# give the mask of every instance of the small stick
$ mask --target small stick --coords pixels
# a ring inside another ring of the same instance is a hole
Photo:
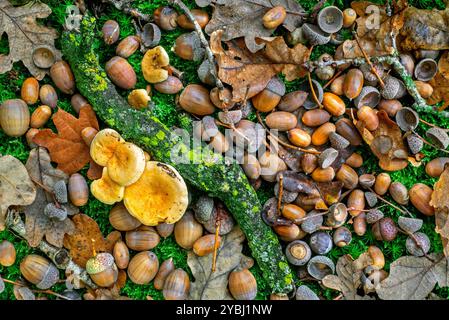
[[[381,87],[384,88],[385,85],[383,81],[377,72],[372,63],[369,57],[363,48],[355,31],[354,30],[353,34],[357,44],[361,51],[366,61],[370,67],[371,68],[371,72],[374,73],[378,80]]]
[[[337,71],[333,77],[323,86],[323,90],[327,88],[328,86],[332,84],[334,80],[338,78],[343,72],[343,70],[338,70],[340,71]]]
[[[212,272],[215,272],[216,268],[216,261],[219,244],[218,238],[219,236],[220,229],[221,223],[221,219],[217,216],[215,228],[214,248],[212,266]]]
[[[321,110],[323,107],[323,106],[320,102],[317,96],[316,97],[315,89],[314,91],[311,75],[309,71],[308,74],[308,80],[309,84],[312,94],[312,96],[315,102],[319,107]]]
[[[215,120],[216,124],[217,124],[226,128],[231,129],[234,131],[247,141],[249,142],[249,138],[244,135],[241,131],[234,126],[232,126],[228,124],[226,124],[216,119]]]
[[[434,124],[428,122],[424,120],[423,121],[420,117],[419,121],[428,126],[440,129],[441,130],[448,132],[449,130],[449,129],[442,128]]]
[[[165,68],[168,71],[176,77],[181,80],[183,79],[184,72],[181,71],[174,67],[175,66],[170,65]]]
[[[66,300],[70,300],[69,298],[59,294],[51,290],[34,290],[30,289],[32,292],[37,293],[41,293],[46,294],[53,295],[59,298]],[[27,287],[27,285],[22,283],[21,283],[6,279],[3,279],[4,282],[23,287]]]
[[[283,176],[284,175],[280,174],[279,179],[279,191],[277,207],[277,211],[278,215],[281,209],[281,206],[283,194]]]
[[[423,253],[426,258],[430,259],[430,257],[428,257],[428,255],[424,250],[421,244],[417,239],[415,235],[411,233],[400,228],[398,228],[399,232],[400,232],[409,236],[410,236],[415,243],[418,247]]]
[[[402,209],[399,207],[390,202],[382,197],[376,193],[374,191],[372,188],[368,188],[377,198],[383,202],[384,202],[394,208],[400,212],[405,215],[406,214],[410,216],[410,217],[414,217],[413,216],[409,211],[404,208],[405,209]]]
[[[449,150],[447,150],[439,148],[426,140],[418,134],[417,133],[413,131],[413,133],[423,141],[423,143],[424,143],[438,150],[439,151],[441,151],[445,153],[449,153]]]

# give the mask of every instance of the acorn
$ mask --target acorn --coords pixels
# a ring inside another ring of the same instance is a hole
[[[32,149],[38,146],[34,143],[33,140],[36,134],[40,132],[40,129],[30,128],[27,132],[25,136],[26,136],[26,140],[29,147]]]
[[[204,87],[200,85],[196,84],[190,84],[183,90],[179,98],[179,103],[182,108],[186,111],[193,114],[201,116],[212,114],[214,112],[215,108],[210,100],[209,91]]]
[[[362,188],[366,189],[370,188],[374,185],[376,181],[376,177],[372,174],[361,174],[363,175],[359,176],[359,183]]]
[[[359,95],[354,100],[354,105],[359,109],[364,106],[368,106],[372,108],[375,108],[379,103],[381,99],[381,97],[380,92],[374,87],[370,86],[367,86],[363,87]]]
[[[43,127],[50,118],[52,113],[52,111],[50,107],[46,105],[41,105],[35,110],[31,116],[30,125],[33,128],[39,128]]]
[[[337,117],[343,115],[345,112],[346,108],[345,104],[342,99],[338,96],[330,92],[325,92],[323,96],[323,101],[322,103],[325,109],[332,115]]]
[[[445,169],[445,165],[449,163],[449,157],[439,157],[432,160],[426,164],[425,170],[428,175],[432,177],[439,177]]]
[[[139,49],[141,40],[138,36],[131,35],[129,36],[128,36],[122,40],[120,42],[117,46],[116,51],[116,55],[126,59],[130,57],[132,55]]]
[[[150,283],[156,275],[158,271],[159,267],[159,262],[157,256],[153,252],[149,251],[142,251],[137,254],[130,260],[127,271],[129,278],[133,283],[142,285]]]
[[[103,39],[107,45],[111,45],[115,43],[119,38],[120,34],[120,29],[119,25],[116,21],[112,20],[107,20],[104,24],[102,28]]]
[[[348,210],[351,215],[355,217],[356,216],[360,214],[365,207],[365,200],[364,193],[362,190],[358,189],[354,189],[349,195],[347,202],[347,206],[349,210]]]
[[[408,75],[412,76],[414,72],[415,64],[415,63],[414,59],[412,55],[407,53],[403,53],[399,55],[399,57],[400,63],[403,65],[406,70],[408,74]]]
[[[374,63],[376,64],[373,64],[373,67],[376,72],[376,73],[373,72],[371,66],[368,64],[363,64],[359,67],[360,71],[362,71],[366,83],[372,86],[372,88],[378,84],[378,77],[382,78],[384,75],[384,68],[383,64],[378,63]]]
[[[261,168],[260,164],[258,160],[254,155],[250,154],[246,154],[243,159],[243,163],[241,165],[243,170],[248,178],[254,180],[260,177],[261,172]]]
[[[173,262],[173,258],[170,258],[164,261],[163,261],[154,279],[154,285],[155,289],[160,290],[164,289],[164,284],[167,277],[171,272],[175,270],[175,266]]]
[[[398,182],[392,182],[389,187],[389,192],[393,199],[399,204],[403,205],[407,205],[409,200],[408,190],[407,189],[402,183]]]
[[[50,69],[50,74],[51,78],[58,89],[59,89],[64,93],[69,94],[73,94],[75,90],[75,81],[74,76],[70,67],[68,63],[62,60],[54,63]]]
[[[424,256],[425,255],[429,252],[430,248],[430,241],[429,237],[425,234],[421,232],[417,232],[413,234],[413,237],[409,236],[406,241],[406,246],[407,252],[415,256],[420,257]]]
[[[287,166],[283,160],[277,156],[277,154],[270,152],[266,152],[259,156],[259,161],[261,168],[261,177],[266,181],[271,182],[275,181],[277,173],[286,170]]]
[[[364,77],[362,72],[358,69],[350,69],[347,73],[344,80],[343,87],[343,91],[346,97],[351,100],[356,98],[357,97],[358,97],[362,90],[364,82]]]
[[[207,25],[209,21],[209,17],[208,13],[202,10],[198,9],[192,9],[191,12],[195,20],[199,25],[202,29]],[[177,20],[178,25],[182,28],[190,30],[195,30],[194,24],[192,23],[188,17],[184,14],[178,17]]]
[[[390,186],[391,182],[391,178],[389,174],[387,173],[379,173],[381,174],[377,175],[374,186],[374,190],[377,194],[381,196],[385,194],[388,190]]]
[[[98,130],[92,127],[85,127],[81,132],[81,136],[86,145],[90,147],[91,144],[93,140],[98,132]]]
[[[79,114],[81,108],[86,106],[90,106],[86,98],[85,98],[81,95],[77,93],[78,94],[74,94],[71,98],[71,104],[74,110]]]
[[[345,163],[351,167],[354,168],[360,168],[363,164],[363,157],[359,154],[355,152],[354,152],[347,158]]]
[[[311,144],[311,137],[309,133],[299,128],[293,128],[287,132],[288,138],[291,143],[296,146],[304,148],[307,147]]]
[[[131,249],[137,251],[146,251],[154,248],[160,243],[160,238],[154,228],[145,226],[142,226],[132,231],[127,231],[125,237],[127,246]]]
[[[165,300],[187,300],[190,288],[190,282],[188,274],[182,269],[178,268],[170,273],[166,278],[164,283],[163,290],[163,295]]]
[[[415,130],[419,123],[419,116],[416,111],[412,109],[407,107],[404,107],[397,111],[395,118],[397,124],[401,130],[405,132]]]
[[[39,96],[39,84],[38,80],[33,77],[32,77],[25,79],[25,80],[22,85],[21,90],[21,99],[27,103],[29,105],[35,104],[38,100]]]
[[[365,235],[367,229],[366,220],[366,216],[365,212],[361,212],[360,214],[353,218],[353,228],[355,233],[359,236],[361,236]]]
[[[343,26],[343,13],[338,7],[334,6],[329,6],[320,10],[317,17],[318,26],[325,32],[330,33],[335,33],[339,31]]]
[[[68,193],[70,200],[72,204],[78,207],[83,206],[88,203],[89,195],[89,189],[87,183],[85,179],[81,174],[75,173],[70,176],[68,183]]]
[[[105,69],[108,76],[114,84],[121,88],[126,90],[133,89],[135,86],[137,81],[137,77],[135,72],[131,65],[129,64],[127,60],[119,56],[115,56],[106,62]]]
[[[335,68],[330,65],[326,65],[328,66],[317,67],[314,71],[319,80],[325,81],[329,80],[334,76],[335,72]],[[325,62],[330,61],[334,58],[332,56],[326,53],[324,54],[323,54],[318,58],[318,62]]]
[[[158,83],[154,84],[154,86],[155,90],[161,93],[168,94],[175,94],[182,90],[183,89],[183,85],[181,81],[177,77],[171,76],[169,75],[167,79],[165,81]]]
[[[346,75],[344,74],[343,74],[334,79],[330,86],[330,91],[335,94],[339,96],[343,95],[344,94],[343,87],[344,80]]]
[[[242,270],[236,270],[231,272],[229,276],[228,284],[229,286],[229,290],[232,296],[237,300],[254,300],[257,294],[257,284],[256,280],[252,274],[247,268]]]
[[[358,119],[364,123],[366,129],[370,131],[374,131],[378,128],[379,124],[379,120],[377,115],[373,108],[372,108],[368,106],[363,106],[357,111],[357,115]]]
[[[200,61],[204,59],[205,51],[201,44],[201,42],[197,34],[193,30],[193,32],[180,35],[176,40],[172,50],[176,55],[185,60],[196,61]]]
[[[300,219],[304,218],[306,214],[305,210],[298,206],[290,203],[288,204],[284,204],[282,207],[281,212],[282,216],[294,222],[299,219]]]
[[[6,100],[0,105],[0,126],[6,135],[13,137],[17,137],[21,136],[27,132],[29,127],[30,121],[30,114],[29,109],[27,105],[23,100],[19,99],[12,99]]]
[[[155,23],[163,30],[168,31],[172,31],[176,29],[177,27],[177,22],[178,16],[179,16],[177,12],[174,8],[167,6],[161,6],[154,11],[153,16]]]
[[[342,164],[339,170],[338,170],[336,174],[336,178],[337,180],[342,182],[343,183],[343,187],[347,189],[354,189],[358,184],[358,176],[356,172],[353,168],[346,164]]]
[[[435,127],[432,127],[426,131],[426,137],[430,139],[434,146],[435,145],[437,148],[445,150],[449,145],[449,136],[444,129],[439,128]]]
[[[328,233],[321,231],[317,231],[319,232],[315,232],[310,236],[309,243],[310,247],[313,252],[319,255],[324,255],[328,253],[329,253],[333,246],[332,239],[332,238]]]
[[[377,240],[381,241],[381,240],[389,242],[393,241],[396,237],[398,232],[398,229],[395,223],[392,219],[388,217],[385,217],[373,224],[372,229],[374,235],[376,239]]]
[[[113,285],[117,281],[118,275],[118,270],[116,265],[114,261],[114,257],[110,254],[106,252],[102,253],[94,254],[94,256],[87,261],[86,266],[86,270],[89,275],[94,283],[101,287],[109,287]]]
[[[266,125],[271,129],[275,129],[281,131],[287,131],[296,127],[297,123],[297,119],[295,115],[291,113],[282,111],[271,112],[266,118],[265,121],[266,121]]]
[[[306,264],[310,259],[312,255],[312,254],[311,250],[309,246],[306,242],[300,240],[296,240],[291,242],[287,245],[285,252],[287,259],[290,263],[296,266],[302,266]]]
[[[312,46],[323,45],[329,42],[330,40],[330,34],[326,32],[321,30],[318,26],[312,24],[306,23],[305,22],[302,26],[302,31],[305,38],[309,41]]]
[[[367,251],[368,254],[371,259],[371,263],[370,265],[372,266],[377,270],[383,269],[385,265],[385,258],[383,253],[378,247],[374,246],[370,246]]]
[[[303,124],[309,127],[315,127],[320,126],[326,123],[330,120],[331,116],[330,113],[323,109],[312,109],[314,110],[309,110],[305,112],[302,116],[301,120]]]
[[[427,216],[432,216],[436,213],[434,207],[429,204],[430,202],[433,191],[430,187],[421,183],[417,183],[410,188],[409,193],[410,200],[413,205],[416,209],[422,213]]]
[[[262,21],[265,28],[270,29],[274,29],[281,25],[284,21],[286,19],[287,15],[286,9],[282,6],[275,6],[266,12],[262,18]]]
[[[389,75],[388,75],[383,79],[384,83],[384,87],[379,91],[384,99],[399,99],[403,97],[406,93],[406,88],[404,83],[400,80],[399,79]]]
[[[329,136],[331,133],[336,131],[336,127],[333,123],[327,122],[316,129],[311,136],[312,144],[316,146],[320,146],[326,144],[329,140]]]
[[[381,99],[378,105],[378,109],[386,112],[390,118],[394,118],[399,110],[402,108],[402,104],[399,100],[395,99],[385,100],[387,99]]]
[[[39,98],[42,104],[47,105],[54,109],[57,107],[58,97],[56,91],[52,85],[46,84],[40,88],[39,93]]]
[[[348,228],[344,227],[338,227],[340,228],[336,229],[333,235],[333,239],[334,243],[337,247],[344,247],[350,244],[352,240],[352,236],[351,232]]]
[[[242,111],[240,110],[233,110],[224,112],[220,111],[218,114],[218,119],[222,122],[229,125],[237,124],[242,118]],[[296,117],[295,120],[296,122]]]
[[[217,108],[222,109],[232,109],[235,104],[232,100],[232,91],[228,88],[223,88],[220,93],[220,90],[216,87],[214,87],[210,92],[210,99],[211,101]]]
[[[414,73],[416,79],[422,81],[429,81],[437,74],[438,70],[438,65],[436,61],[434,59],[430,58],[425,58],[418,62],[415,68]]]
[[[429,84],[425,82],[421,81],[415,81],[415,85],[418,91],[422,98],[427,99],[431,97],[433,93],[433,87]]]
[[[336,203],[332,205],[331,205],[328,212],[326,220],[326,225],[335,228],[342,226],[346,221],[348,214],[347,207],[342,203]]]
[[[209,254],[213,252],[216,244],[218,248],[219,247],[221,242],[221,238],[219,235],[217,239],[217,245],[215,242],[215,235],[213,234],[209,234],[201,237],[196,240],[193,245],[193,251],[196,255],[201,257]]]
[[[159,235],[165,239],[166,238],[170,236],[173,232],[174,228],[174,224],[163,223],[156,226],[156,229]]]
[[[304,153],[300,156],[299,160],[300,162],[300,166],[304,173],[309,174],[311,174],[318,166],[318,158],[316,155],[308,153]]]
[[[129,250],[125,243],[124,242],[120,240],[115,243],[113,250],[113,256],[116,264],[119,269],[126,269],[128,266],[130,258]]]
[[[343,26],[344,28],[348,28],[351,27],[354,22],[355,22],[357,15],[354,9],[350,8],[348,8],[343,11]]]
[[[315,232],[319,230],[323,225],[324,220],[323,215],[319,214],[318,215],[318,211],[312,210],[311,211],[307,213],[306,218],[305,220],[301,222],[301,230],[305,232],[310,234]]]
[[[339,154],[340,153],[336,150],[332,148],[328,148],[324,150],[321,153],[318,158],[318,162],[319,166],[323,169],[325,169],[331,166],[337,158]]]
[[[378,209],[370,209],[366,215],[366,222],[369,224],[373,224],[380,220],[380,219],[384,218],[384,213]]]
[[[178,245],[185,249],[191,249],[196,240],[200,238],[203,232],[203,228],[201,224],[196,221],[191,211],[187,211],[179,221],[175,225],[174,231],[175,239]]]
[[[281,111],[292,112],[298,109],[303,105],[307,98],[308,97],[308,93],[304,91],[294,91],[284,95],[281,99],[281,100],[277,106],[277,108]]]
[[[339,134],[349,141],[352,146],[358,146],[362,144],[362,138],[359,133],[358,131],[349,119],[345,118],[341,118],[335,123],[336,131]]]
[[[273,228],[275,232],[280,238],[282,240],[286,242],[290,242],[297,239],[301,232],[299,227],[295,224],[290,224],[288,225],[277,225],[273,227]]]
[[[21,261],[20,266],[20,271],[23,277],[28,281],[35,285],[40,289],[48,289],[54,285],[59,281],[59,272],[55,265],[45,258],[38,255],[32,254],[27,256]]]
[[[133,230],[137,228],[141,225],[140,221],[135,218],[131,215],[130,215],[125,206],[121,203],[114,205],[109,214],[109,220],[111,224],[116,230],[123,231],[129,231]]]
[[[6,240],[4,240],[0,242],[0,265],[6,267],[12,266],[15,263],[16,259],[16,251],[14,245],[10,242]]]
[[[285,85],[283,81],[279,77],[275,76],[268,83],[265,89],[260,92],[252,98],[252,102],[254,107],[261,112],[268,112],[272,110],[277,106],[285,92]]]
[[[328,182],[332,181],[335,176],[335,171],[332,167],[328,167],[324,169],[320,168],[317,168],[313,171],[311,176],[314,181],[317,182]]]

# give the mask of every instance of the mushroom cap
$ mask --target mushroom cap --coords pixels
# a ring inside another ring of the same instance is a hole
[[[138,181],[126,188],[124,198],[124,204],[129,213],[145,225],[154,226],[160,223],[166,223],[171,224],[176,222],[182,217],[186,210],[188,205],[188,192],[187,187],[183,179],[177,171],[169,165],[155,161],[149,161],[146,165],[144,172]]]
[[[116,183],[109,177],[108,170],[106,167],[104,167],[101,179],[96,180],[92,182],[90,189],[95,198],[102,202],[102,203],[111,205],[122,200],[124,195],[125,187],[121,186]]]
[[[163,68],[169,65],[169,57],[165,49],[161,46],[156,46],[156,47],[147,51],[144,56],[141,64],[143,75],[146,81],[150,83],[158,83],[164,81],[168,78],[168,71]]]
[[[93,160],[100,165],[108,168],[108,174],[110,178],[120,186],[127,186],[136,182],[142,174],[145,168],[145,155],[142,149],[131,143],[125,142],[121,137],[119,133],[111,129],[104,129],[97,133],[91,144],[90,150],[90,154]]]

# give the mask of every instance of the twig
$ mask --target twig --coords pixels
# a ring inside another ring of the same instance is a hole
[[[421,250],[425,257],[431,260],[431,259],[428,255],[423,248],[421,244],[418,240],[415,235],[411,233],[400,228],[398,228],[399,232],[400,232],[409,236],[415,243],[420,250]]]
[[[188,7],[184,3],[182,0],[169,0],[168,2],[173,5],[176,5],[184,12],[187,17],[194,25],[195,30],[200,40],[202,45],[205,49],[207,58],[211,67],[211,72],[215,80],[216,86],[221,92],[224,88],[223,84],[219,78],[217,72],[215,65],[215,61],[214,56],[211,50],[208,42],[200,26],[193,15]],[[223,102],[228,103],[228,100]]]
[[[231,129],[237,133],[239,135],[248,142],[250,142],[249,138],[244,135],[241,131],[234,126],[232,126],[228,124],[226,124],[216,119],[215,120],[216,124],[217,124],[226,128]]]
[[[323,90],[325,89],[335,81],[343,72],[343,70],[338,70],[330,80],[323,86]]]
[[[313,83],[311,77],[311,73],[309,72],[307,73],[308,77],[308,81],[312,95],[313,98],[315,102],[319,107],[321,110],[323,107],[323,106],[316,95],[313,85]]]
[[[70,300],[71,299],[67,297],[59,294],[51,290],[33,290],[29,289],[33,292],[36,293],[41,293],[46,294],[53,295],[59,298],[66,300]],[[3,279],[4,282],[23,287],[27,287],[27,285],[23,283],[16,282],[8,279]]]
[[[214,247],[213,257],[212,266],[212,272],[215,272],[216,268],[216,261],[219,244],[219,239],[218,241],[220,229],[221,224],[221,220],[218,216],[218,213],[217,215],[216,224],[215,228]]]
[[[433,144],[429,142],[417,133],[414,131],[412,132],[421,140],[426,144],[437,150],[445,153],[449,153],[449,150],[444,150],[446,149],[439,148]]]
[[[372,73],[375,74],[375,75],[378,80],[381,87],[383,88],[385,85],[383,81],[379,75],[371,62],[370,58],[369,57],[363,48],[355,31],[353,31],[353,34],[354,38],[366,61],[370,67]]]
[[[372,188],[368,188],[378,199],[394,208],[400,212],[405,215],[406,214],[410,216],[410,217],[414,217],[413,216],[406,208],[402,209],[399,207],[390,202],[382,197],[376,193],[374,191]]]
[[[129,14],[130,15],[134,18],[136,18],[145,22],[148,22],[152,20],[152,19],[151,15],[141,13],[140,11],[130,6],[131,1],[123,0],[103,0],[104,3],[108,3],[112,5],[117,9],[124,12],[125,14]]]
[[[283,194],[283,174],[280,174],[279,179],[279,190],[277,206],[277,211],[278,215],[280,213],[282,200]]]
[[[449,130],[449,129],[442,128],[434,124],[428,122],[420,118],[419,121],[428,126],[440,129],[441,130],[448,132]]]

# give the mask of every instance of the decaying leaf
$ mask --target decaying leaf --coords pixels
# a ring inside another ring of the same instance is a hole
[[[13,291],[14,295],[17,300],[36,300],[36,298],[33,292],[27,287],[26,286],[14,285],[14,287]]]
[[[356,121],[355,124],[364,140],[370,147],[373,153],[379,160],[379,164],[380,168],[386,171],[396,171],[404,169],[408,164],[408,152],[403,140],[401,131],[397,124],[389,118],[385,111],[382,110],[377,113],[379,120],[379,127],[372,133],[367,130],[362,121]]]
[[[5,230],[5,219],[8,207],[14,205],[16,206],[21,205],[29,205],[36,199],[36,189],[24,165],[19,160],[12,156],[8,155],[0,157],[0,231]]]
[[[37,188],[35,200],[25,209],[26,221],[25,219],[26,238],[30,246],[34,247],[38,246],[44,236],[49,243],[58,247],[62,247],[63,243],[64,234],[74,232],[74,225],[71,220],[67,218],[63,221],[59,221],[51,219],[44,214],[44,209],[47,204],[54,201],[51,195],[41,188]],[[51,164],[50,157],[47,151],[43,148],[36,148],[32,150],[25,166],[31,178],[35,181],[43,185],[52,190],[55,183],[62,180],[67,183],[69,177],[63,172],[54,168]],[[69,216],[78,213],[78,208],[70,204],[64,204],[64,208],[66,208]]]
[[[90,162],[90,168],[87,174],[90,180],[100,179],[101,175],[101,170],[99,171],[100,176],[97,175],[98,171],[94,162],[90,157],[89,148],[82,138],[81,131],[87,127],[92,127],[99,130],[98,122],[94,110],[89,106],[84,106],[80,111],[78,119],[69,113],[61,109],[56,112],[52,118],[55,125],[58,131],[57,135],[50,129],[46,129],[42,130],[34,137],[33,141],[37,144],[46,148],[49,150],[52,161],[57,163],[59,169],[70,175],[77,172],[83,168],[86,164]]]
[[[94,252],[105,252],[110,251],[110,246],[108,246],[108,241],[104,238],[96,221],[84,214],[78,214],[72,218],[75,225],[76,229],[71,235],[67,235],[64,239],[64,246],[70,250],[70,256],[75,263],[84,268],[88,259],[94,256]]]
[[[440,58],[438,62],[438,73],[428,82],[433,88],[432,94],[426,101],[429,105],[433,105],[442,102],[444,104],[440,107],[440,111],[446,109],[449,105],[449,53],[447,50]]]
[[[449,258],[449,199],[447,195],[449,194],[449,167],[447,167],[441,175],[439,179],[434,186],[434,191],[431,198],[430,205],[435,208],[435,222],[436,226],[435,230],[441,237],[445,256]]]
[[[216,270],[212,273],[212,265],[213,255],[211,254],[201,257],[195,255],[191,250],[188,254],[187,262],[195,279],[191,284],[190,293],[190,300],[232,300],[227,288],[229,273],[239,265],[242,256],[241,252],[242,248],[242,243],[245,238],[240,228],[236,227],[230,233],[223,237],[221,245],[217,252],[216,265]]]
[[[240,102],[252,97],[264,89],[272,77],[281,72],[285,74],[287,80],[290,81],[302,77],[306,74],[302,64],[309,58],[309,51],[303,44],[298,44],[292,48],[288,47],[282,37],[266,40],[260,40],[260,43],[265,43],[267,48],[256,53],[249,52],[242,38],[226,42],[227,50],[223,48],[221,43],[223,31],[219,30],[212,33],[210,41],[211,49],[215,56],[218,66],[218,76],[224,82],[232,86],[233,90],[233,101]]]
[[[121,296],[120,294],[120,290],[115,284],[111,289],[101,288],[96,289],[94,290],[90,289],[87,291],[89,292],[84,295],[84,299],[87,300],[131,300],[131,299],[125,296]]]
[[[388,277],[382,281],[376,291],[380,298],[384,300],[421,300],[426,298],[438,282],[439,287],[444,287],[448,286],[448,259],[441,254],[432,253],[427,257],[404,256],[393,262],[390,266],[390,273]]]
[[[35,65],[32,57],[34,49],[44,45],[49,46],[54,53],[56,59],[61,59],[61,52],[54,47],[54,41],[58,36],[56,30],[46,27],[35,20],[48,17],[52,12],[49,6],[39,1],[33,2],[33,4],[20,7],[15,7],[7,0],[0,0],[0,38],[4,32],[8,35],[9,51],[9,55],[0,54],[0,75],[11,70],[15,62],[21,61],[34,77],[41,81],[48,72],[48,69],[42,69]]]
[[[223,30],[222,41],[229,41],[237,38],[244,37],[244,41],[249,51],[253,53],[263,48],[265,44],[256,42],[256,38],[269,36],[273,33],[273,29],[268,29],[264,27],[262,18],[267,11],[276,6],[282,6],[286,9],[287,13],[286,19],[284,20],[283,25],[287,30],[292,31],[301,25],[302,17],[305,12],[299,3],[293,0],[219,0],[212,1],[196,0],[203,6],[208,3],[215,3],[215,5],[212,17],[205,29],[206,33],[209,35],[218,30]]]
[[[0,293],[2,293],[4,291],[5,287],[5,285],[2,277],[1,276],[0,274]]]

